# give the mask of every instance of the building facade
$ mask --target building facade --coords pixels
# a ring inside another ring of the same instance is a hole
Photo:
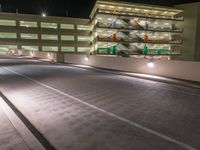
[[[200,61],[200,2],[196,2],[196,3],[183,4],[175,6],[178,8],[184,10],[183,14],[184,18],[184,31],[182,37],[183,35],[183,42],[184,40],[182,47],[182,55],[178,57],[175,58],[178,59],[189,61]]]
[[[83,19],[63,17],[44,17],[37,15],[14,14],[10,13],[0,13],[0,51],[7,51],[10,49],[19,49],[41,51],[49,51],[71,53],[82,53],[100,55],[118,55],[126,57],[130,56],[139,57],[147,56],[154,57],[159,56],[169,58],[177,57],[182,55],[183,42],[182,38],[184,17],[183,19],[183,9],[179,8],[172,8],[138,4],[115,1],[96,0],[97,1],[90,15],[90,19]]]
[[[132,3],[104,1],[97,1],[91,14],[92,21],[94,25],[93,32],[94,37],[94,41],[93,45],[95,53],[99,54],[116,55],[121,55],[126,56],[135,55],[139,56],[143,55],[160,56],[168,56],[181,55],[182,52],[181,45],[183,41],[181,35],[183,31],[183,22],[184,20],[182,14],[183,10],[179,9],[170,8],[145,5],[140,5]]]
[[[20,49],[38,51],[50,51],[61,52],[80,53],[84,53],[90,51],[91,43],[91,35],[90,20],[88,19],[67,18],[63,17],[44,17],[37,15],[14,14],[12,13],[0,13],[0,51],[7,51],[10,49]]]

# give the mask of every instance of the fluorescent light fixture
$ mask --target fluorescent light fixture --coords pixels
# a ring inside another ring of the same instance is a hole
[[[112,30],[110,30],[106,32],[110,33],[114,33],[113,32]]]
[[[109,6],[109,8],[114,8],[114,6]]]
[[[165,25],[169,25],[169,23],[165,23]]]
[[[112,21],[113,19],[114,18],[109,18],[106,20]]]
[[[100,5],[100,7],[105,7],[105,5]]]
[[[140,9],[139,8],[135,8],[135,11],[139,11]]]

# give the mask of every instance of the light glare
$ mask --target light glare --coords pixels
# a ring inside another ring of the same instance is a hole
[[[153,68],[154,68],[155,65],[154,62],[148,62],[147,65],[148,67]]]
[[[46,17],[46,14],[44,13],[42,13],[42,17]]]
[[[89,59],[87,56],[83,59],[86,61],[90,60]]]

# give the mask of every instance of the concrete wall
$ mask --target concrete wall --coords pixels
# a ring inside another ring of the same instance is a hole
[[[184,18],[184,26],[183,39],[182,52],[182,56],[174,58],[176,59],[192,61],[192,60],[196,61],[200,61],[200,22],[200,2],[195,2],[197,3],[193,3],[177,5],[176,7],[184,10],[183,14]]]
[[[155,66],[154,68],[147,67],[147,63],[150,61],[145,59],[129,58],[118,57],[112,56],[114,57],[104,56],[92,56],[73,54],[67,54],[48,52],[27,51],[23,50],[10,50],[10,53],[15,54],[27,56],[36,57],[42,59],[47,59],[54,62],[60,62],[71,63],[75,64],[86,65],[103,68],[112,69],[130,72],[147,74],[156,75],[174,78],[196,81],[200,82],[200,69],[198,69],[200,65],[200,62],[186,61],[176,61],[158,60],[154,60]],[[86,57],[88,57],[88,61],[85,60]]]
[[[198,69],[200,65],[200,62],[184,61],[174,61],[156,60],[155,63],[155,67],[150,69],[147,65],[147,64],[149,60],[132,58],[115,57],[99,56],[89,56],[89,60],[87,62],[85,59],[86,55],[78,55],[68,54],[64,56],[64,58],[66,63],[71,63],[88,65],[98,67],[126,71],[138,73],[142,73],[147,74],[156,75],[174,78],[184,79],[187,80],[200,81],[200,69]]]
[[[10,50],[9,53],[23,56],[29,56],[34,58],[45,59],[53,62],[57,62],[59,61],[57,55],[58,57],[58,54],[53,52],[49,52],[33,51],[22,50],[12,49],[14,50]]]

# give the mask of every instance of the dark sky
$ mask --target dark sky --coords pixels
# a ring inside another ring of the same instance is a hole
[[[19,13],[36,14],[41,14],[41,12],[45,12],[50,16],[66,16],[66,10],[68,10],[69,16],[72,17],[88,18],[88,17],[93,6],[95,2],[95,0],[0,0],[0,4],[2,5],[2,10],[5,12],[15,12],[16,8],[19,10]],[[200,0],[123,0],[121,1],[126,1],[138,3],[142,3],[167,6],[172,6],[176,4],[178,4],[190,2],[196,2],[200,1]]]

